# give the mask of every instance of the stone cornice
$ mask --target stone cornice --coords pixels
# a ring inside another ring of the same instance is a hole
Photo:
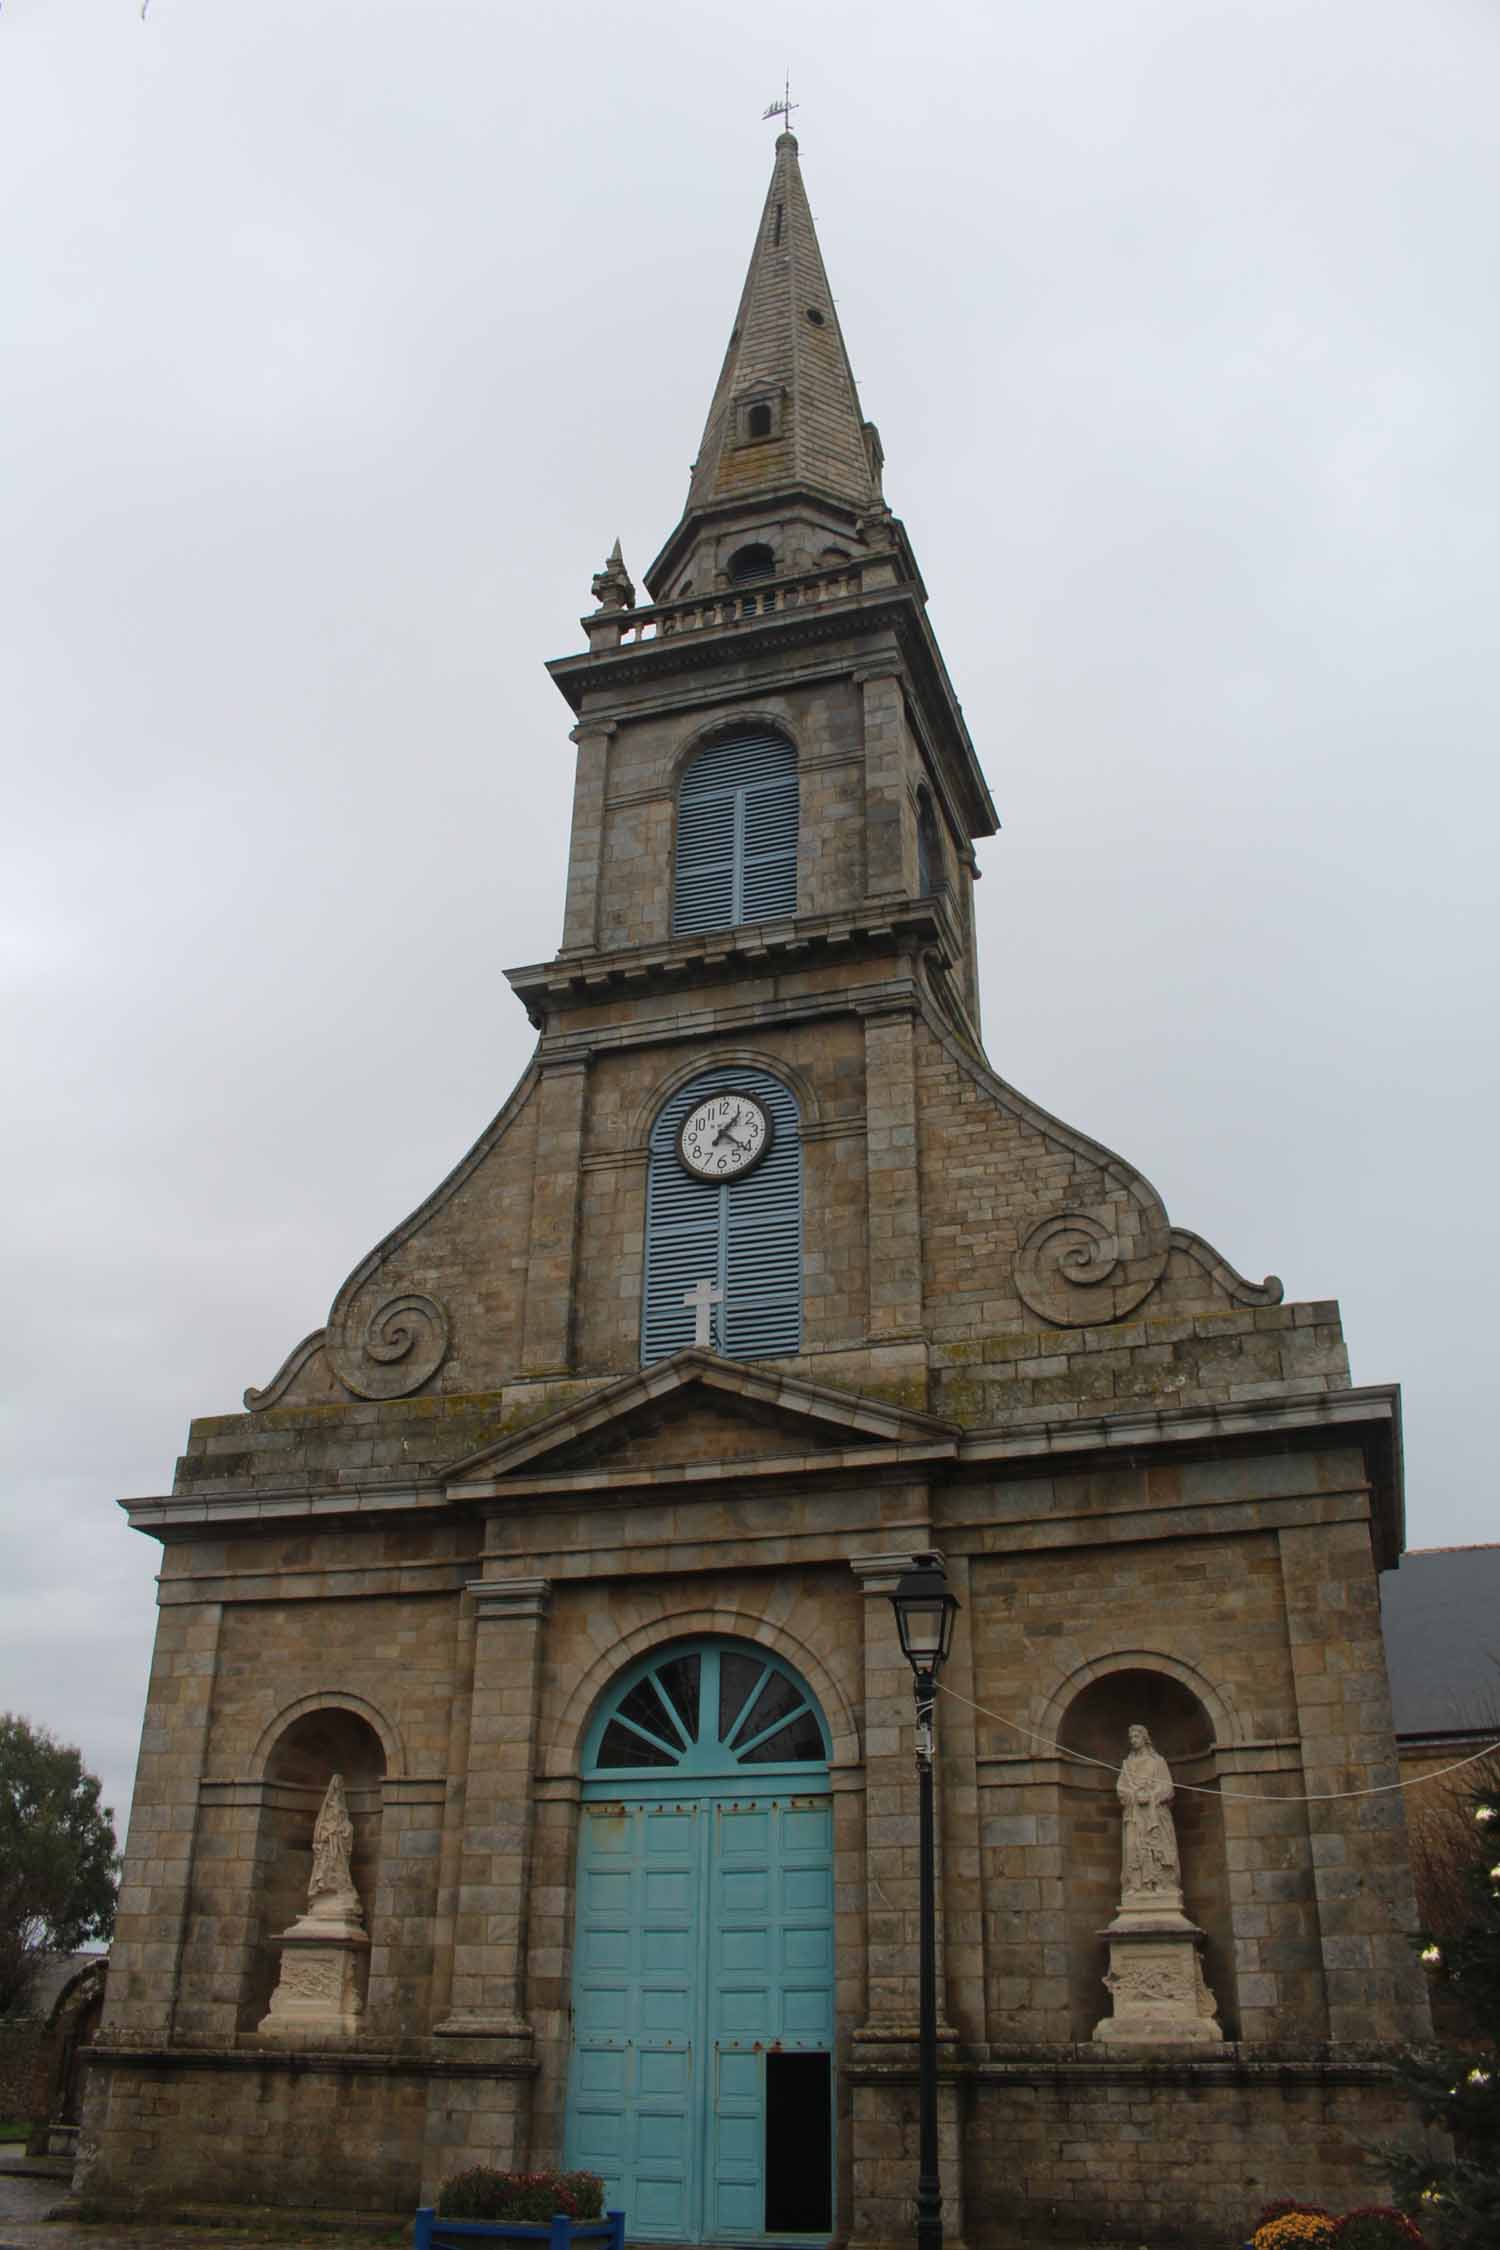
[[[295,1524],[350,1523],[459,1510],[505,1498],[585,1502],[616,1489],[626,1498],[657,1487],[679,1496],[724,1492],[725,1485],[883,1477],[892,1470],[924,1469],[937,1494],[984,1470],[1005,1481],[1045,1474],[1049,1464],[1074,1469],[1097,1457],[1140,1466],[1229,1448],[1249,1454],[1342,1443],[1361,1447],[1369,1488],[1325,1495],[1328,1504],[1371,1513],[1377,1568],[1394,1567],[1403,1543],[1399,1388],[1386,1386],[1067,1419],[1018,1419],[1003,1426],[965,1430],[848,1393],[854,1441],[781,1456],[545,1473],[535,1465],[551,1449],[680,1384],[696,1355],[689,1352],[590,1394],[579,1412],[555,1414],[497,1450],[422,1480],[291,1491],[266,1488],[121,1500],[131,1526],[167,1541]],[[751,1396],[772,1395],[788,1413],[821,1389],[806,1379],[720,1361],[723,1388],[741,1375]],[[173,1578],[162,1582],[162,1601],[210,1599]],[[1051,1506],[1047,1518],[1061,1543],[1079,1535]],[[1187,1511],[1194,1519],[1238,1503],[1202,1501]],[[215,1572],[216,1600],[234,1573]]]
[[[558,1008],[596,1005],[615,1008],[620,1000],[666,991],[678,997],[689,984],[800,972],[829,961],[845,961],[917,946],[935,948],[946,967],[961,959],[961,941],[946,897],[870,901],[858,912],[798,917],[667,939],[658,944],[611,951],[571,952],[505,971],[506,979],[539,1029]]]
[[[424,2083],[431,2078],[531,2078],[540,2067],[534,2059],[476,2060],[455,2059],[424,2040],[417,2045],[389,2051],[344,2047],[326,2049],[250,2047],[232,2049],[91,2044],[88,2066],[105,2070],[158,2070],[168,2066],[174,2071],[263,2073],[271,2076],[362,2075],[413,2079]]]

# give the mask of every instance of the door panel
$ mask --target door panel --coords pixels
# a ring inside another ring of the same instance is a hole
[[[782,2238],[813,2241],[829,2232],[833,2002],[831,1800],[827,1795],[828,1730],[804,1681],[783,1660],[749,1643],[714,1637],[664,1646],[624,1667],[587,1729],[582,1756],[585,1790],[578,1877],[568,2161],[600,2170],[636,2239],[752,2242],[766,2239],[769,2202]],[[800,2192],[810,2175],[821,2175],[823,2197]],[[777,2164],[767,2166],[767,2130],[776,2140]],[[811,2140],[803,2126],[807,2115],[823,2121]]]
[[[830,1798],[718,1801],[707,1793],[696,1802],[585,1804],[581,1828],[567,2162],[604,2175],[607,2205],[625,2209],[630,2236],[665,2241],[752,2241],[766,2239],[766,2051],[832,2055],[833,2018],[832,1827]]]
[[[633,2229],[667,2240],[687,2240],[694,2231],[698,2103],[694,2100],[693,2041],[700,1994],[698,1893],[702,1822],[697,1812],[655,1807],[587,1806],[583,1812],[575,1975],[573,2087],[569,2108],[569,2163],[604,2176],[607,2206],[627,2208]]]

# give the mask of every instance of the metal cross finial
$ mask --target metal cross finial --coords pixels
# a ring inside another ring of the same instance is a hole
[[[683,1295],[683,1305],[695,1312],[694,1347],[712,1348],[711,1324],[712,1309],[722,1302],[724,1290],[704,1277]]]
[[[770,105],[763,114],[763,122],[779,115],[784,117],[786,129],[790,131],[792,109],[803,106],[792,102],[790,95],[789,71],[785,83],[782,102]]]

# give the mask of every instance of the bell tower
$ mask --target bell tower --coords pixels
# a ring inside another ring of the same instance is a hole
[[[597,607],[582,620],[588,648],[548,667],[576,716],[577,770],[562,944],[554,959],[508,972],[539,1033],[542,1068],[587,1067],[625,1050],[722,1048],[727,1029],[767,1054],[806,1044],[809,1025],[863,1032],[850,1072],[893,1103],[886,1168],[872,1173],[868,1219],[875,1263],[907,1240],[889,1273],[870,1273],[869,1322],[846,1300],[829,1329],[811,1292],[804,1340],[810,1348],[917,1337],[921,1325],[915,1161],[910,1022],[921,998],[973,1052],[980,1036],[973,919],[974,839],[995,832],[996,813],[926,613],[926,593],[903,526],[883,499],[879,434],[863,416],[801,177],[796,137],[784,132],[682,516],[647,571],[640,601],[617,544],[592,584]],[[579,1336],[527,1356],[530,1373],[564,1372]],[[730,1313],[713,1337],[732,1350]],[[884,1186],[905,1211],[876,1208]]]
[[[975,1034],[979,1005],[973,962],[973,839],[996,831],[995,811],[926,614],[926,593],[904,529],[882,497],[880,437],[862,413],[802,182],[795,135],[782,133],[756,242],[680,520],[645,575],[650,601],[640,605],[617,546],[592,586],[599,606],[583,620],[588,651],[548,667],[577,716],[578,768],[563,943],[556,963],[512,972],[511,981],[544,1029],[570,999],[653,987],[671,995],[748,975],[763,983],[795,956],[800,973],[857,959],[908,975],[916,955]],[[748,718],[779,721],[796,747],[801,793],[795,904],[772,920],[746,912],[722,929],[710,953],[674,945],[673,857],[680,750]],[[660,758],[665,734],[675,737],[667,771]]]

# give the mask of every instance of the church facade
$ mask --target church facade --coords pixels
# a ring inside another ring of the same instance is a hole
[[[997,821],[858,402],[790,134],[784,134],[684,512],[637,595],[617,549],[596,578],[584,650],[549,667],[573,714],[577,772],[561,947],[508,977],[539,1034],[531,1066],[468,1156],[341,1286],[329,1316],[237,1414],[195,1421],[170,1495],[128,1502],[131,1524],[161,1542],[160,1615],[105,2019],[94,2053],[79,2181],[100,2200],[252,2201],[402,2211],[469,2164],[597,2169],[637,2240],[682,2244],[905,2240],[915,2179],[918,1872],[911,1688],[887,1597],[912,1554],[940,1550],[962,1609],[937,1714],[944,2215],[953,2240],[1002,2244],[1129,2227],[1131,2240],[1224,2238],[1276,2193],[1353,2203],[1374,2184],[1360,2145],[1398,2125],[1389,2055],[1425,2027],[1403,1816],[1396,1771],[1376,1585],[1403,1539],[1398,1393],[1352,1386],[1336,1304],[1290,1304],[1170,1218],[1144,1175],[1001,1080],[979,1039],[973,846]],[[1194,2028],[1154,2025],[1106,1933],[1121,1910],[1119,1769],[1138,1728],[1176,1786],[1166,1831],[1208,2008]]]

